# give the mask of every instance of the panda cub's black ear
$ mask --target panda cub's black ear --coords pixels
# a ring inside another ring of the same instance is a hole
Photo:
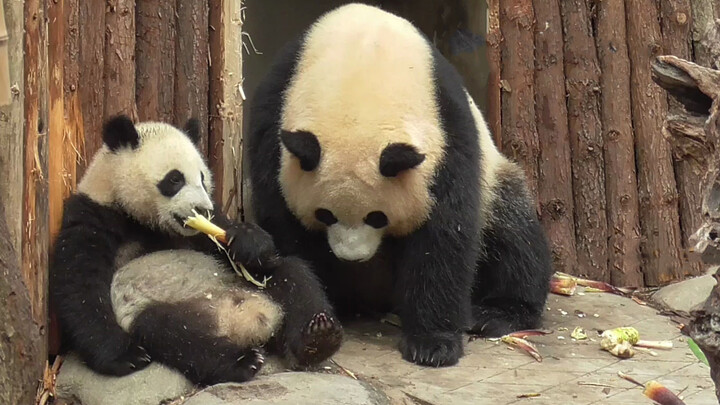
[[[194,144],[198,144],[201,138],[200,123],[199,119],[195,118],[191,118],[185,123],[184,130],[185,134],[187,135]]]
[[[296,131],[294,132],[282,131],[280,137],[283,144],[288,150],[291,153],[299,159],[302,170],[307,171],[312,171],[318,166],[321,154],[321,148],[316,136],[310,132],[304,131]]]
[[[418,152],[414,146],[403,143],[393,143],[384,148],[380,156],[379,169],[382,175],[386,177],[394,177],[403,171],[411,169],[417,166],[425,160],[425,155]]]
[[[132,120],[126,115],[117,115],[107,120],[103,126],[103,141],[108,147],[113,152],[122,147],[129,147],[133,149],[137,148],[139,145],[139,135]]]

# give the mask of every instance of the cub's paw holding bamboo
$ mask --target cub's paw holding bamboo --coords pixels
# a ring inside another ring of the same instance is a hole
[[[306,326],[319,313],[333,314],[322,289],[307,265],[291,257],[278,257],[272,238],[257,225],[232,223],[212,201],[214,183],[211,173],[197,146],[199,125],[191,119],[183,130],[164,123],[150,122],[135,124],[127,117],[119,116],[106,121],[103,130],[103,146],[95,155],[78,186],[78,191],[65,201],[62,225],[51,256],[50,271],[51,304],[57,314],[62,337],[62,353],[75,351],[89,368],[99,374],[120,376],[142,370],[151,360],[178,371],[194,384],[204,385],[225,382],[242,382],[253,378],[265,362],[261,349],[277,347],[293,361],[307,343],[303,338]],[[340,342],[333,336],[314,357],[305,356],[313,364],[325,359],[336,351]],[[256,280],[244,266],[270,276]]]

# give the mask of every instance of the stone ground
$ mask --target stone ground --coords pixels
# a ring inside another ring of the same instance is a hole
[[[247,384],[221,384],[172,403],[188,405],[273,404],[388,404],[429,405],[452,404],[653,404],[643,395],[642,389],[617,376],[620,370],[643,383],[654,379],[680,395],[688,405],[717,404],[708,368],[693,356],[680,332],[677,324],[650,307],[641,305],[630,299],[606,293],[586,293],[569,297],[550,294],[545,317],[545,328],[552,330],[552,334],[530,338],[544,358],[540,363],[526,353],[502,343],[478,339],[466,343],[466,354],[457,366],[437,369],[417,366],[402,360],[396,349],[400,330],[393,324],[369,321],[358,321],[346,325],[346,341],[333,359],[313,372],[289,373],[276,363],[270,362],[256,380]],[[635,326],[645,340],[673,340],[674,348],[670,350],[655,350],[656,356],[638,351],[633,358],[621,360],[600,349],[598,331],[620,326]],[[569,336],[577,325],[586,329],[589,340],[576,341]],[[540,394],[533,397],[522,397],[528,394]]]

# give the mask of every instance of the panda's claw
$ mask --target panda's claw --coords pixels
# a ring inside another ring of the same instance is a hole
[[[301,343],[294,348],[293,352],[299,364],[304,366],[316,364],[326,359],[338,350],[343,340],[343,330],[341,325],[325,312],[319,312],[312,317],[302,332],[301,337]]]

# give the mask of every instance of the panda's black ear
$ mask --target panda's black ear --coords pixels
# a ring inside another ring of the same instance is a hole
[[[386,177],[394,177],[403,171],[414,168],[425,160],[425,155],[418,152],[414,146],[403,143],[393,143],[384,148],[380,156],[379,169],[382,175]]]
[[[282,131],[280,137],[283,144],[288,150],[291,153],[299,159],[301,167],[304,171],[313,171],[318,165],[320,160],[321,150],[317,137],[312,133],[305,131],[296,131],[294,132]]]
[[[122,147],[129,147],[133,149],[137,148],[139,145],[139,135],[132,120],[126,115],[117,115],[107,120],[103,126],[103,141],[108,147],[113,152]]]
[[[194,144],[198,144],[200,140],[201,136],[200,123],[199,119],[195,118],[191,118],[186,121],[184,128],[184,131]]]

